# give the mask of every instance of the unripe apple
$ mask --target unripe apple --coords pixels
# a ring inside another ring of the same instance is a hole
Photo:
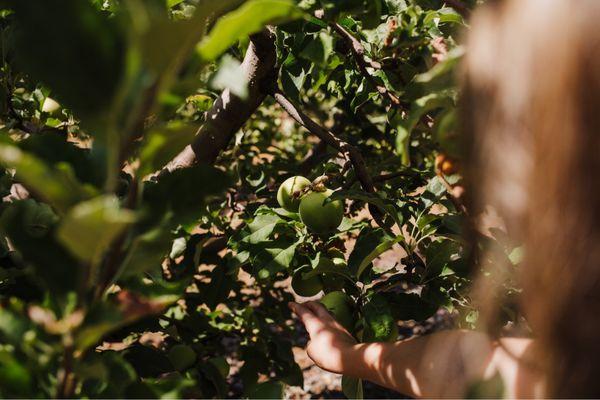
[[[341,291],[335,291],[325,295],[320,301],[341,325],[351,332],[354,326],[353,309],[353,303],[350,297]]]
[[[323,289],[323,285],[320,276],[316,275],[309,278],[304,278],[304,275],[313,269],[309,266],[305,266],[296,271],[293,276],[291,284],[294,291],[297,295],[304,297],[311,297],[316,295]]]
[[[312,183],[306,178],[302,176],[295,176],[289,178],[282,183],[278,190],[277,196],[277,200],[280,206],[286,210],[292,212],[298,212],[298,208],[300,203],[300,198],[294,196],[294,192],[300,192]]]
[[[338,200],[325,203],[326,200],[333,194],[333,190],[327,190],[323,192],[311,192],[302,197],[299,208],[300,217],[303,223],[312,231],[319,234],[329,233],[335,230],[342,222],[344,210],[342,202]]]

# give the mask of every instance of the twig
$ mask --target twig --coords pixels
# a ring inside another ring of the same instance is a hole
[[[317,123],[297,108],[279,89],[275,88],[272,95],[276,101],[293,119],[327,144],[346,156],[350,161],[355,172],[357,178],[365,192],[370,193],[375,193],[376,191],[371,177],[367,170],[365,162],[359,150],[355,147],[340,139]],[[377,207],[373,207],[369,204],[368,209],[374,220],[381,228],[391,232],[391,225],[384,220],[382,212]]]
[[[403,171],[399,171],[394,173],[383,174],[376,176],[372,177],[372,181],[375,183],[379,182],[383,182],[389,180],[394,179],[401,176],[408,176],[412,174],[404,169]],[[344,185],[344,189],[349,189],[357,180],[356,178],[352,178]]]
[[[403,170],[404,171],[398,171],[393,173],[383,174],[373,177],[373,181],[376,182],[381,182],[389,180],[394,179],[401,176],[406,176],[411,175],[411,173],[407,171]]]
[[[58,377],[58,383],[56,395],[57,398],[73,398],[73,390],[75,387],[74,376],[72,372],[74,351],[73,346],[71,342],[72,338],[68,337],[67,340],[68,341],[65,345],[62,363],[62,367]]]
[[[445,177],[441,171],[437,170],[436,173],[443,185],[445,186],[448,197],[455,207],[458,210],[462,212],[466,215],[468,215],[468,212],[461,200],[454,195],[452,187]]]
[[[275,89],[273,96],[277,103],[296,121],[310,132],[335,149],[347,156],[350,160],[361,185],[366,192],[371,193],[375,192],[373,181],[366,168],[364,160],[359,150],[355,147],[343,141],[335,136],[329,131],[321,126],[301,111],[279,90]]]
[[[395,95],[384,86],[379,84],[366,68],[372,68],[376,70],[381,70],[382,68],[381,64],[374,61],[370,61],[365,58],[365,49],[360,41],[338,23],[330,23],[331,28],[335,31],[349,44],[355,60],[361,73],[377,90],[382,96],[388,97],[392,104],[404,108],[407,106]]]

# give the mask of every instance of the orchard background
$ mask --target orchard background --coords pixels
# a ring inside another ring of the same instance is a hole
[[[359,341],[397,340],[400,327],[418,323],[435,325],[442,309],[447,323],[466,328],[477,327],[478,305],[468,296],[473,276],[486,268],[486,260],[478,260],[476,248],[493,247],[513,266],[519,263],[520,248],[507,242],[499,228],[480,234],[469,227],[460,174],[461,148],[458,129],[456,71],[464,49],[458,44],[476,1],[408,0],[2,0],[0,4],[2,58],[0,84],[1,241],[0,276],[0,393],[3,397],[218,397],[281,398],[289,388],[302,387],[304,376],[292,350],[305,344],[304,332],[288,311],[288,301],[335,292],[347,309],[339,317]],[[336,229],[317,233],[307,228],[298,214],[281,208],[276,199],[278,187],[291,176],[304,176],[316,187],[333,189],[330,201],[343,203],[344,218]],[[512,302],[519,289],[505,284],[499,324],[521,319]],[[363,382],[344,378],[341,386],[347,397],[363,397]]]

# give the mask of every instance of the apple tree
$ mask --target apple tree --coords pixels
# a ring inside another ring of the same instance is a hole
[[[461,187],[455,70],[464,50],[457,42],[475,1],[409,0],[4,0],[0,2],[1,51],[0,100],[0,189],[3,199],[0,208],[0,394],[5,397],[237,397],[280,398],[286,385],[302,385],[302,373],[291,352],[299,334],[286,305],[295,297],[324,296],[322,301],[359,341],[396,340],[398,321],[427,319],[443,307],[453,312],[460,326],[473,326],[478,314],[468,294],[475,266]],[[514,247],[487,237],[477,246],[496,246],[516,265]],[[344,379],[344,392],[350,397],[362,396],[361,382]],[[381,262],[380,256],[389,251],[402,255],[392,262]],[[505,318],[516,318],[508,306]]]

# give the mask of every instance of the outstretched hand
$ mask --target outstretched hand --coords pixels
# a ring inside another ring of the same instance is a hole
[[[324,306],[318,302],[310,301],[302,304],[290,302],[289,305],[290,309],[296,314],[304,325],[309,335],[310,340],[307,346],[307,352],[310,358],[321,368],[334,373],[343,373],[348,366],[344,364],[344,356],[348,356],[357,343],[350,333],[340,324],[336,321]]]

